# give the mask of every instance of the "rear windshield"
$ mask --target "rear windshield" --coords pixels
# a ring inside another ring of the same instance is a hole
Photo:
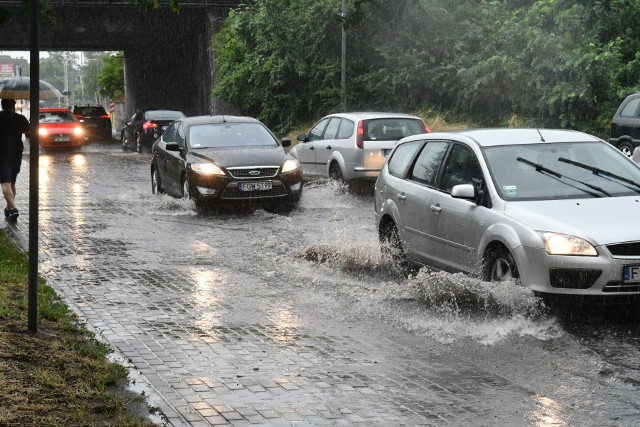
[[[406,118],[386,118],[382,119],[375,119],[364,121],[364,141],[396,141],[402,138],[413,135],[425,133],[426,131],[422,121],[418,119]]]
[[[178,111],[159,110],[157,111],[148,111],[145,113],[146,119],[151,120],[170,120],[172,121],[186,116],[182,112]]]
[[[258,123],[222,123],[218,124],[212,124],[192,125],[189,129],[189,144],[192,149],[219,147],[248,146],[274,146],[278,145],[277,141],[269,131],[262,125]]]
[[[39,123],[56,123],[73,122],[77,121],[73,115],[70,111],[61,111],[57,112],[39,112]]]
[[[106,115],[106,112],[104,108],[99,106],[94,106],[90,107],[88,106],[86,107],[75,107],[74,109],[74,113],[79,115],[88,116],[99,116]]]

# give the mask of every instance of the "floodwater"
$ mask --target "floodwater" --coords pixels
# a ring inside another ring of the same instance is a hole
[[[171,325],[170,311],[158,301],[166,290],[185,307],[196,307],[191,326],[205,332],[251,316],[266,322],[247,301],[273,301],[284,297],[286,309],[265,310],[267,320],[295,327],[301,322],[300,312],[314,319],[331,318],[345,335],[354,324],[377,325],[412,342],[418,354],[423,349],[453,356],[472,369],[502,379],[508,387],[532,400],[522,425],[635,425],[640,419],[639,393],[640,385],[640,311],[637,304],[606,306],[599,301],[561,300],[547,305],[532,292],[512,283],[489,283],[465,276],[423,269],[409,279],[396,277],[382,264],[375,226],[371,191],[354,194],[334,183],[323,181],[307,183],[299,209],[286,216],[269,213],[258,209],[239,212],[196,211],[192,202],[150,193],[149,155],[121,152],[116,144],[88,146],[78,153],[42,153],[40,162],[42,211],[40,220],[44,236],[61,228],[50,208],[61,203],[70,211],[71,235],[66,237],[71,250],[58,252],[54,258],[43,260],[43,270],[56,271],[83,263],[89,270],[99,255],[85,249],[88,241],[108,245],[109,257],[103,263],[109,265],[135,264],[149,272],[170,266],[191,285],[155,284],[155,322]],[[90,298],[76,290],[66,297],[86,304]],[[485,409],[477,425],[491,425],[492,415]],[[61,185],[66,188],[66,200],[58,200]],[[260,279],[260,286],[248,285],[255,277]],[[497,419],[507,409],[495,409]],[[43,245],[55,245],[44,237]]]

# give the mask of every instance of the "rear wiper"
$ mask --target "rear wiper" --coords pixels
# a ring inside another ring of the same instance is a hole
[[[565,163],[582,168],[588,170],[592,172],[596,175],[606,179],[613,182],[617,182],[621,185],[634,191],[640,194],[640,184],[630,179],[620,176],[608,171],[604,170],[568,159],[561,157],[558,160]],[[623,184],[624,183],[630,184],[631,186]],[[636,187],[635,189],[630,186]]]
[[[601,195],[593,192],[573,185],[563,180],[563,178],[573,181],[592,189],[597,191],[602,194],[611,197],[610,193],[600,187],[563,175],[556,171],[549,169],[542,165],[520,157],[518,156],[516,160],[524,163],[535,168],[536,171],[550,176],[560,182],[582,191],[594,197],[601,197]]]

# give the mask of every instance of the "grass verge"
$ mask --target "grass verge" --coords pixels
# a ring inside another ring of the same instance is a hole
[[[148,412],[143,396],[125,391],[128,371],[124,367],[107,359],[110,348],[97,340],[92,333],[81,327],[75,316],[49,286],[40,281],[38,296],[38,331],[35,335],[28,330],[27,305],[28,264],[24,253],[18,249],[4,231],[0,231],[0,425],[5,426],[151,426],[156,425],[144,417]]]

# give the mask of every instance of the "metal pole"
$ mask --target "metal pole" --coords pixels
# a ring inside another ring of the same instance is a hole
[[[39,65],[39,22],[40,0],[31,0],[31,35],[30,58],[30,122],[31,126],[30,135],[30,173],[29,196],[29,238],[28,259],[29,265],[28,270],[29,274],[28,281],[28,329],[36,334],[38,326],[38,222],[38,205],[39,195],[38,191],[39,179],[39,136],[38,132],[39,102],[39,76],[40,72]]]
[[[347,106],[346,74],[346,49],[347,45],[346,24],[346,0],[342,0],[342,10],[341,14],[342,32],[342,47],[341,70],[341,106],[342,112],[346,112]]]

